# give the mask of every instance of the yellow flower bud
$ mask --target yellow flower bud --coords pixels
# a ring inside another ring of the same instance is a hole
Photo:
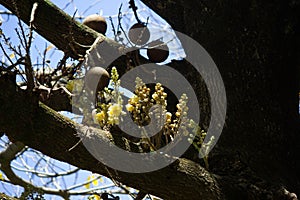
[[[121,115],[122,111],[122,106],[119,104],[113,104],[109,107],[108,112],[108,123],[113,124],[111,125],[115,124],[119,124],[119,116]]]
[[[109,107],[108,114],[110,116],[119,116],[121,113],[122,109],[120,105],[118,104],[113,104],[113,105]]]
[[[167,112],[166,115],[166,120],[168,123],[172,121],[171,120],[172,114],[169,112]]]
[[[134,106],[130,104],[127,104],[126,107],[127,111],[132,112],[134,110]]]
[[[135,95],[130,99],[132,103],[138,103],[139,101],[139,97]]]
[[[98,123],[102,122],[105,118],[105,114],[104,111],[100,111],[102,112],[96,114],[96,117],[95,115],[97,122],[98,120]]]
[[[158,97],[157,93],[154,93],[152,96],[153,99],[156,100],[158,99]]]

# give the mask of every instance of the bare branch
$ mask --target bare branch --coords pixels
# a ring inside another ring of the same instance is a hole
[[[35,14],[38,6],[38,3],[35,2],[33,5],[31,12],[29,24],[29,31],[28,42],[26,42],[27,40],[25,37],[25,41],[26,46],[25,65],[25,71],[27,79],[27,89],[28,91],[32,91],[35,85],[34,82],[34,76],[31,59],[30,54],[30,50],[32,42],[33,36],[33,23],[35,18]],[[23,30],[23,29],[21,25],[21,30]],[[23,33],[25,31],[22,31],[22,32]]]
[[[138,18],[137,11],[138,8],[136,6],[134,0],[130,0],[129,2],[131,10],[132,9],[134,13],[134,15],[138,23],[142,23],[140,19]]]

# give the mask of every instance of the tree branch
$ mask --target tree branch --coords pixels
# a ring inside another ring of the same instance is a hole
[[[56,111],[65,111],[72,112],[72,108],[74,110],[72,107],[71,101],[71,97],[62,87],[53,89],[53,90],[50,89],[45,87],[45,89],[39,88],[40,96],[39,100],[49,107]],[[80,113],[80,111],[76,111],[79,113]]]
[[[36,149],[53,158],[67,162],[80,168],[89,170],[112,178],[125,184],[144,191],[145,192],[159,196],[165,199],[188,199],[197,197],[205,199],[220,199],[220,192],[217,183],[211,174],[198,164],[186,159],[180,159],[170,166],[154,172],[143,174],[130,174],[110,169],[95,159],[86,149],[82,143],[78,145],[70,151],[68,150],[72,147],[81,139],[77,137],[77,130],[83,135],[88,127],[76,125],[79,129],[74,128],[76,124],[72,121],[60,115],[53,110],[41,103],[38,105],[32,103],[33,101],[27,97],[26,92],[17,88],[15,84],[7,74],[0,77],[0,92],[0,118],[3,119],[0,123],[1,131],[6,133],[11,141],[20,141],[32,148]],[[103,131],[99,131],[95,130],[98,134],[97,140],[100,140],[105,143],[110,143],[112,138],[112,134],[108,133],[103,135]],[[176,192],[179,185],[182,189],[181,193]],[[165,184],[167,188],[160,187]],[[130,163],[123,163],[125,165]]]
[[[30,22],[30,14],[34,3],[37,2],[38,6],[35,12],[35,18],[33,22],[32,21],[32,26],[36,32],[45,37],[49,41],[54,44],[57,48],[63,51],[68,55],[76,59],[80,58],[84,56],[86,52],[93,43],[98,36],[107,48],[102,53],[103,58],[109,58],[111,52],[108,50],[116,51],[116,46],[120,46],[118,44],[78,22],[73,19],[68,15],[62,11],[51,2],[47,0],[0,0],[0,3],[13,13],[29,26]]]

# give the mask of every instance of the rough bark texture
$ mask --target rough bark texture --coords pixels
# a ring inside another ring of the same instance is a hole
[[[219,147],[227,149],[227,151],[221,150],[232,156],[234,152],[239,154],[240,158],[255,170],[258,174],[266,179],[287,184],[296,191],[300,192],[299,177],[299,161],[298,157],[299,145],[295,144],[299,137],[298,93],[299,81],[299,15],[299,1],[266,1],[260,2],[252,0],[242,1],[176,1],[167,2],[144,0],[147,5],[158,13],[170,23],[174,22],[174,15],[169,15],[173,8],[172,4],[182,8],[179,15],[175,14],[180,24],[174,24],[175,29],[184,32],[199,42],[210,53],[217,65],[222,75],[226,88],[228,103],[226,126],[218,143]]]
[[[181,159],[173,165],[164,169],[148,174],[128,174],[120,172],[112,173],[115,179],[129,185],[157,195],[166,199],[214,199],[221,198],[217,184],[228,199],[269,199],[264,190],[252,189],[257,186],[257,180],[265,179],[275,185],[281,184],[294,192],[300,193],[299,154],[299,117],[298,113],[299,61],[300,54],[299,49],[300,44],[299,33],[299,1],[259,1],[251,0],[239,1],[235,0],[203,1],[193,0],[189,1],[175,0],[171,1],[149,0],[142,0],[150,7],[170,23],[176,30],[187,34],[200,43],[209,52],[219,68],[226,87],[228,106],[226,125],[217,146],[213,151],[210,157],[211,171],[216,175],[217,179],[213,178],[197,164],[188,159]],[[0,103],[1,131],[5,131],[10,138],[19,140],[32,147],[52,157],[101,174],[108,175],[107,171],[103,165],[92,158],[81,144],[70,152],[66,151],[77,143],[78,139],[74,134],[74,124],[56,114],[52,110],[37,102],[32,98],[25,98],[22,91],[16,91],[13,82],[6,81],[1,77],[1,90]],[[91,44],[97,36],[91,31],[72,20],[47,1],[37,1],[44,12],[37,12],[35,24],[36,31],[58,47],[76,58],[84,54],[86,49],[76,44]],[[30,12],[34,1],[30,0],[17,1],[17,7],[22,5],[22,10],[17,12],[12,1],[6,1],[0,0],[0,3],[18,15],[24,21],[28,23]],[[52,31],[56,24],[47,20],[45,13],[54,17],[59,24],[63,24],[61,31]],[[190,72],[184,70],[187,63],[180,62],[175,65],[182,65],[181,73],[187,76]],[[188,77],[194,84],[198,83],[198,77]],[[200,95],[203,88],[194,85]],[[272,186],[260,186],[268,191]],[[63,34],[70,33],[70,29],[72,34],[67,35],[62,39]],[[75,49],[71,48],[69,44],[75,45]],[[6,88],[14,87],[10,91]],[[166,184],[166,188],[160,187]],[[204,193],[206,187],[208,192]]]

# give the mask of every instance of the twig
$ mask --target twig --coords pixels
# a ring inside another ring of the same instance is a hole
[[[70,57],[66,54],[64,54],[63,58],[59,61],[58,65],[51,74],[51,76],[53,76],[66,65],[66,60]]]
[[[42,63],[43,75],[45,71],[46,60],[47,46],[47,44],[45,44],[45,49],[43,53],[42,59]]]
[[[16,66],[20,64],[24,64],[23,60],[24,62],[24,57],[19,58],[15,63],[14,63],[6,68],[6,71],[10,71],[14,68],[16,68]],[[21,76],[23,76],[22,73]]]
[[[67,150],[70,151],[71,151],[81,143],[83,139],[81,138],[78,142],[69,149]]]
[[[133,10],[135,18],[136,18],[137,22],[141,24],[142,22],[138,17],[137,13],[137,9],[138,9],[135,4],[134,0],[130,0],[129,3],[130,4],[129,8],[131,8]]]
[[[71,0],[67,3],[66,4],[62,9],[63,10],[65,10],[72,2],[73,4],[73,0]]]
[[[22,38],[21,37],[21,36],[17,28],[15,28],[15,31],[17,35],[22,47],[24,48],[22,49],[26,49],[26,47]]]
[[[14,0],[13,3],[16,13],[16,15],[18,19],[18,24],[20,28],[22,35],[24,43],[25,41],[25,46],[27,46],[27,43],[25,31],[24,31],[21,20],[19,10],[16,4],[16,0]]]
[[[121,8],[122,10],[122,4],[123,6],[122,2],[121,4],[118,11],[118,17],[117,15],[118,19],[118,21],[117,34],[120,30],[119,29],[121,25],[122,13]]]
[[[67,45],[64,49],[68,50],[68,52],[70,48],[79,58],[82,58],[86,55],[83,55],[79,54],[73,45],[74,44],[76,44],[82,47],[86,47],[86,46],[81,44],[77,42],[76,41],[74,37],[73,28],[71,24],[69,27],[69,34],[64,37],[67,39],[69,39],[69,43]],[[75,10],[74,15],[73,13],[72,20],[76,19],[75,18],[75,16],[78,10]]]
[[[20,45],[18,46],[18,50],[20,51],[17,51],[16,47],[12,46],[10,40],[9,42],[10,39],[5,36],[7,35],[4,34],[2,35],[6,45],[8,46],[9,50],[13,51],[15,54],[21,57],[22,57],[22,53],[20,49]],[[20,40],[22,40],[21,38]]]
[[[94,7],[94,6],[100,2],[100,0],[96,1],[92,4],[90,5],[89,6],[89,7],[84,10],[82,14],[83,15],[89,10]]]
[[[30,54],[30,50],[32,42],[33,34],[33,22],[35,18],[35,13],[38,6],[38,4],[36,1],[33,5],[31,12],[29,24],[29,36],[28,41],[27,43],[25,38],[25,42],[26,46],[25,65],[25,71],[28,83],[27,88],[28,91],[32,91],[35,85],[34,80],[34,76],[31,59]],[[24,34],[24,31],[22,27],[20,27],[23,34]]]
[[[111,23],[113,34],[114,32],[114,38],[116,42],[117,40],[117,34],[114,26],[113,21],[111,16],[109,16],[109,19]]]
[[[122,3],[119,8],[118,17],[118,26],[117,32],[118,34],[120,28],[123,33],[126,39],[130,44],[132,46],[134,46],[131,42],[129,38],[128,39],[127,34],[123,28],[121,23],[122,17],[122,13],[121,9],[122,7]],[[123,41],[122,40],[122,44],[125,46],[126,46]]]
[[[16,170],[19,171],[23,172],[30,173],[34,174],[42,178],[44,178],[57,177],[70,175],[79,171],[80,169],[78,168],[73,169],[75,170],[70,170],[65,172],[57,173],[49,173],[48,171],[48,173],[40,171],[37,171],[33,169],[26,169],[15,166],[12,165],[11,167]]]
[[[0,43],[0,47],[5,56],[9,61],[11,64],[15,64],[14,63],[6,52],[2,44],[3,43]]]
[[[0,15],[15,15],[13,13],[9,11],[1,10],[0,13]]]
[[[24,61],[24,57],[19,58],[17,61],[17,62],[14,63],[9,56],[5,50],[2,44],[3,43],[0,43],[0,47],[4,55],[9,61],[11,64],[11,65],[4,69],[2,70],[5,71],[11,71],[14,67],[16,70],[16,66],[20,64],[24,64],[23,61]],[[26,82],[26,80],[22,73],[19,73],[24,81]],[[7,38],[4,35],[4,37],[5,42]],[[9,44],[9,48],[11,49],[12,48]],[[16,52],[16,50],[13,51]],[[2,66],[1,68],[3,68]]]

